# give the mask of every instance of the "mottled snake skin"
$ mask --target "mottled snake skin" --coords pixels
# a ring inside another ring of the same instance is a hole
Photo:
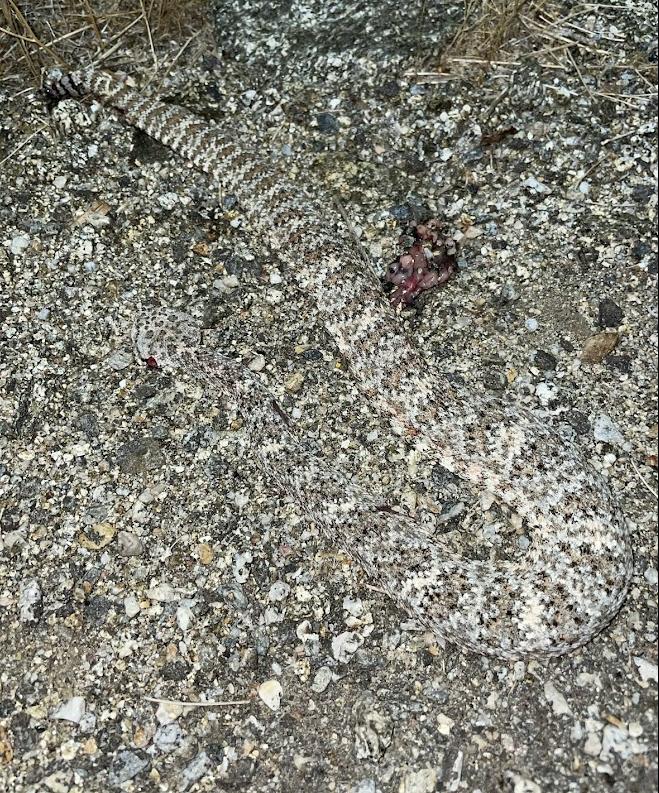
[[[300,444],[272,398],[253,375],[236,362],[204,349],[189,317],[161,309],[139,319],[133,336],[141,359],[154,359],[161,368],[183,371],[204,385],[209,396],[231,393],[248,423],[265,471],[292,494],[330,542],[340,546],[361,564],[371,579],[427,629],[470,650],[507,659],[562,654],[586,643],[608,623],[623,602],[631,574],[632,554],[625,522],[604,482],[575,447],[525,411],[481,397],[432,370],[411,341],[405,339],[376,279],[366,271],[350,240],[310,191],[291,183],[283,172],[260,159],[248,146],[182,108],[143,97],[109,75],[88,70],[51,76],[45,90],[52,98],[91,96],[120,112],[124,119],[174,150],[238,197],[247,217],[287,265],[290,277],[314,300],[323,323],[350,366],[357,385],[374,409],[390,416],[395,427],[424,447],[427,457],[466,481],[477,494],[489,493],[525,521],[532,544],[520,560],[473,561],[455,554],[411,519],[390,510]]]

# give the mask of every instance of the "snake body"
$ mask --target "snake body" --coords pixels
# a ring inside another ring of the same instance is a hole
[[[411,519],[388,508],[318,456],[307,451],[255,376],[232,360],[202,347],[191,319],[163,309],[139,319],[133,336],[140,358],[155,360],[160,368],[186,371],[214,394],[231,393],[249,422],[262,464],[293,495],[331,543],[340,545],[394,601],[439,637],[476,652],[506,659],[563,654],[586,643],[612,619],[624,600],[632,570],[631,544],[625,521],[605,481],[590,466],[579,449],[525,410],[478,396],[432,369],[411,340],[402,338],[393,313],[376,278],[365,270],[352,241],[316,194],[291,182],[281,168],[265,161],[245,143],[180,107],[145,98],[108,74],[85,69],[66,75],[51,75],[45,90],[53,98],[92,96],[120,113],[123,119],[169,147],[238,197],[246,217],[279,255],[297,286],[312,298],[322,322],[349,365],[357,386],[376,411],[389,416],[393,426],[423,446],[428,459],[461,478],[477,493],[487,493],[525,522],[532,542],[521,560],[474,561],[457,554]]]

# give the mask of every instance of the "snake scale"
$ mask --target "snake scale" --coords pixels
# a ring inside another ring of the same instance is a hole
[[[626,523],[607,486],[572,442],[561,439],[548,425],[521,408],[484,398],[433,370],[410,339],[402,338],[395,316],[376,278],[366,271],[353,242],[317,192],[290,182],[282,166],[265,161],[248,144],[182,108],[143,96],[109,74],[87,68],[68,74],[52,73],[44,87],[50,99],[92,97],[118,112],[125,121],[165,144],[238,198],[245,215],[285,264],[290,278],[312,299],[328,333],[347,362],[357,386],[374,410],[389,418],[394,428],[422,446],[428,459],[461,478],[477,494],[490,494],[504,509],[524,520],[531,542],[522,558],[481,561],[460,556],[410,517],[389,508],[303,444],[257,376],[233,360],[203,346],[192,319],[171,310],[157,309],[138,318],[133,334],[138,356],[165,370],[184,372],[203,384],[211,398],[232,394],[247,422],[264,472],[292,496],[329,542],[344,549],[396,603],[437,636],[472,651],[506,659],[563,654],[586,643],[610,621],[623,602],[632,572],[631,544]]]

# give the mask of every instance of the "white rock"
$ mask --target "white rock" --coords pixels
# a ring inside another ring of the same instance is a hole
[[[647,746],[643,743],[630,737],[627,730],[622,727],[618,727],[611,724],[604,726],[602,744],[602,751],[600,755],[601,760],[607,761],[612,759],[611,754],[614,753],[618,755],[623,759],[628,759],[635,754],[642,754],[647,750]]]
[[[109,367],[116,371],[122,370],[132,365],[134,361],[134,358],[132,352],[123,350],[119,350],[107,358],[106,362]]]
[[[332,677],[332,673],[329,667],[325,666],[319,668],[314,677],[313,683],[311,685],[312,690],[318,693],[322,693],[327,688],[331,681]]]
[[[449,735],[452,727],[455,723],[453,719],[442,713],[439,713],[437,717],[438,729],[439,733],[445,736]]]
[[[188,630],[193,620],[193,612],[189,605],[180,605],[177,609],[176,616],[178,628],[184,632]]]
[[[214,763],[206,752],[202,751],[184,768],[181,774],[181,781],[178,788],[180,790],[186,790],[203,777]],[[223,765],[228,765],[228,761],[226,751],[224,756]],[[215,766],[225,772],[227,767]]]
[[[234,498],[234,502],[237,507],[241,508],[247,505],[250,500],[250,496],[248,492],[240,492],[235,494]]]
[[[20,255],[29,247],[30,243],[30,239],[23,235],[18,235],[11,240],[10,246],[10,250],[13,255]]]
[[[184,711],[184,706],[176,702],[164,701],[159,703],[155,716],[159,724],[163,725],[172,723],[181,716]]]
[[[332,639],[332,652],[335,659],[342,663],[348,663],[354,654],[364,642],[363,636],[356,632],[349,631],[340,634]]]
[[[124,531],[123,530],[118,532],[117,537],[117,544],[119,552],[122,556],[138,556],[142,554],[144,550],[144,547],[142,542],[138,536],[132,532]]]
[[[174,590],[172,586],[166,583],[160,583],[148,590],[147,597],[152,600],[159,602],[173,602],[180,599],[179,595]]]
[[[268,600],[275,602],[279,602],[287,598],[290,592],[290,586],[286,582],[280,581],[276,581],[270,588],[268,595]]]
[[[528,188],[534,192],[542,194],[545,193],[551,193],[551,189],[546,185],[537,179],[535,177],[531,176],[524,181],[524,186]]]
[[[252,371],[259,372],[263,370],[266,364],[266,359],[262,354],[258,354],[249,362],[248,368]]]
[[[37,621],[37,612],[36,607],[40,604],[42,597],[41,589],[38,581],[34,579],[27,582],[20,592],[18,603],[19,612],[21,621],[26,622]]]
[[[600,753],[602,748],[602,744],[599,736],[595,733],[589,733],[585,742],[584,747],[584,752],[591,756],[598,756]]]
[[[605,442],[614,445],[624,445],[624,437],[618,428],[607,414],[602,413],[596,417],[593,423],[593,433],[596,440],[601,442]]]
[[[637,721],[628,723],[628,730],[630,737],[635,738],[640,737],[643,733],[643,726]]]
[[[245,583],[249,577],[249,565],[253,558],[252,554],[249,550],[243,553],[237,553],[234,559],[233,567],[234,577],[238,583]]]
[[[349,596],[345,596],[343,600],[342,606],[344,610],[348,612],[351,616],[356,617],[360,617],[363,613],[364,609],[362,601],[358,598],[354,599]]]
[[[375,779],[370,778],[359,781],[356,786],[354,786],[350,789],[350,793],[377,793],[377,789]]]
[[[282,622],[284,618],[284,612],[281,612],[275,608],[271,607],[267,607],[264,612],[264,620],[266,625],[270,625]]]
[[[555,400],[558,390],[556,385],[543,381],[536,386],[536,396],[542,405],[546,407],[554,398]]]
[[[652,663],[641,657],[634,657],[634,661],[641,677],[644,682],[651,680],[657,683],[658,681],[658,664]]]
[[[433,793],[436,789],[438,779],[437,772],[434,768],[426,768],[406,773],[401,780],[398,789],[400,793]]]
[[[557,690],[553,683],[548,680],[544,685],[544,693],[547,700],[552,706],[553,712],[557,715],[571,715],[571,710],[563,694]]]
[[[275,711],[279,710],[281,703],[282,687],[278,680],[274,679],[271,679],[261,684],[258,689],[258,696],[271,710]]]
[[[180,726],[176,722],[164,725],[161,725],[156,731],[153,739],[153,743],[161,752],[170,752],[176,749],[182,740],[183,734]]]
[[[542,793],[542,789],[535,781],[519,775],[514,772],[507,772],[506,776],[513,784],[512,793]]]
[[[167,210],[170,210],[174,208],[178,202],[179,198],[177,194],[172,192],[169,192],[159,196],[157,200],[161,207]]]
[[[84,714],[86,705],[84,698],[79,696],[74,696],[56,710],[51,717],[53,719],[63,720],[79,724]]]
[[[134,595],[128,595],[124,600],[124,608],[125,612],[129,619],[133,618],[135,616],[140,613],[141,609],[139,603],[137,599]]]

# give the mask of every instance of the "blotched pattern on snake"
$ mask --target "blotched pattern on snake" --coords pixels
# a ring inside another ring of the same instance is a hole
[[[478,493],[488,492],[525,521],[533,540],[522,560],[475,561],[455,554],[408,517],[382,507],[382,503],[348,481],[322,459],[306,451],[268,393],[251,373],[218,353],[205,350],[189,317],[161,309],[138,320],[134,338],[140,357],[198,378],[211,395],[231,393],[250,426],[261,462],[319,526],[325,537],[355,558],[371,578],[420,623],[443,638],[477,652],[509,659],[562,654],[587,642],[612,619],[624,599],[632,569],[631,545],[625,521],[603,479],[589,466],[579,449],[524,410],[480,397],[432,370],[411,341],[404,339],[377,279],[366,270],[350,239],[314,192],[292,183],[280,167],[263,161],[249,146],[184,109],[144,97],[110,75],[85,69],[68,75],[51,75],[45,90],[51,98],[93,96],[122,115],[123,119],[171,148],[239,198],[246,216],[283,260],[292,279],[314,302],[325,327],[349,364],[361,393],[400,430],[422,444],[429,459],[462,478]]]

